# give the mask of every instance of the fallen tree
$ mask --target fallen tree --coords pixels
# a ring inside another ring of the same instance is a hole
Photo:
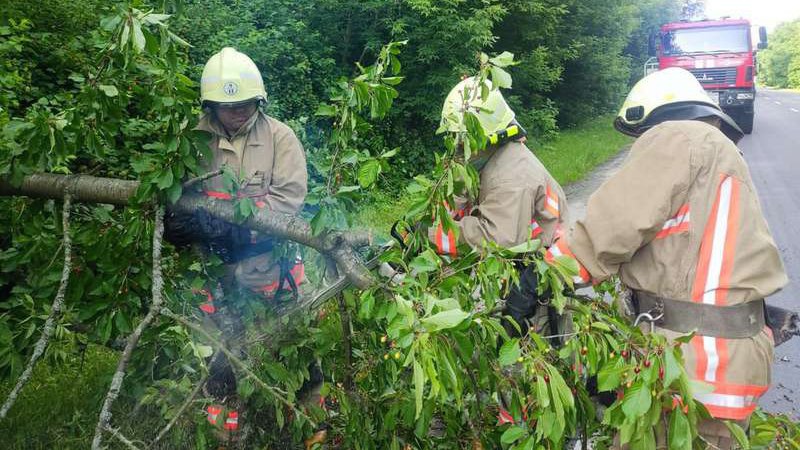
[[[314,249],[336,263],[338,271],[345,276],[350,283],[362,289],[371,286],[375,281],[373,276],[364,264],[356,249],[371,244],[371,233],[364,232],[324,231],[317,235],[313,234],[310,224],[300,217],[269,211],[258,211],[242,223],[247,227],[276,237],[290,240]],[[68,190],[74,202],[100,203],[124,206],[129,204],[139,186],[139,182],[135,181],[80,175],[66,175],[47,173],[27,175],[17,187],[5,179],[0,179],[0,196],[24,196],[36,198],[61,199]],[[175,204],[169,206],[169,210],[178,212],[189,213],[202,208],[214,216],[229,222],[235,222],[235,213],[233,203],[196,194],[182,196]]]

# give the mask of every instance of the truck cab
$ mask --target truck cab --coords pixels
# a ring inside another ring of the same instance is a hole
[[[752,132],[754,112],[756,63],[756,58],[752,43],[750,22],[744,19],[725,19],[721,20],[687,21],[664,24],[657,35],[650,39],[651,52],[655,50],[659,70],[670,67],[680,67],[688,70],[695,76],[714,101],[748,134]],[[761,26],[759,48],[766,48],[766,30]]]

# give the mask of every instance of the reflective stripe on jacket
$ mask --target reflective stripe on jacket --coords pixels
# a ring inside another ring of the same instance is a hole
[[[567,203],[562,189],[532,152],[521,142],[515,141],[487,151],[493,152],[480,172],[479,196],[476,202],[465,202],[473,205],[467,210],[463,210],[460,204],[455,206],[454,213],[459,231],[457,243],[454,232],[445,233],[440,224],[429,229],[429,237],[441,254],[456,255],[456,244],[465,243],[477,249],[485,242],[493,242],[505,247],[512,247],[533,238],[541,239],[544,245],[550,246],[561,224],[567,221]]]
[[[642,135],[635,143],[624,165],[589,198],[586,217],[578,222],[564,243],[592,277],[599,281],[617,273],[625,285],[634,290],[668,298],[723,306],[758,300],[776,292],[788,282],[779,254],[764,217],[746,164],[735,145],[716,128],[701,121],[672,121],[660,124]],[[769,387],[774,342],[766,329],[758,335],[744,339],[726,339],[697,335],[683,348],[688,376],[714,386],[712,392],[695,395],[716,418],[743,420],[755,409],[758,399]],[[659,328],[670,339],[678,334]]]

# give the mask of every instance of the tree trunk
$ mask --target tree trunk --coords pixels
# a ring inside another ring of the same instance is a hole
[[[354,286],[364,289],[374,284],[375,280],[354,249],[370,244],[370,234],[327,231],[314,236],[309,223],[299,217],[265,210],[261,210],[242,224],[248,227],[279,238],[288,239],[312,248],[335,260],[340,270]],[[7,180],[0,178],[0,196],[22,196],[57,199],[63,198],[65,190],[69,189],[74,201],[90,203],[102,203],[126,206],[140,185],[135,181],[96,177],[84,175],[63,175],[47,173],[27,175],[20,186],[14,186]],[[184,195],[173,205],[168,206],[170,210],[181,212],[192,212],[202,207],[212,215],[229,222],[234,222],[234,205],[231,201],[220,200],[199,195]]]

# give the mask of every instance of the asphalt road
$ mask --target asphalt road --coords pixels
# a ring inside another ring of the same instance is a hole
[[[754,129],[752,134],[742,139],[739,144],[750,167],[751,175],[757,189],[765,215],[782,256],[790,283],[780,292],[768,298],[767,302],[800,312],[800,93],[762,89],[757,94]],[[800,421],[800,338],[796,337],[776,349],[773,367],[773,387],[761,400],[761,406],[769,411],[786,413]]]

